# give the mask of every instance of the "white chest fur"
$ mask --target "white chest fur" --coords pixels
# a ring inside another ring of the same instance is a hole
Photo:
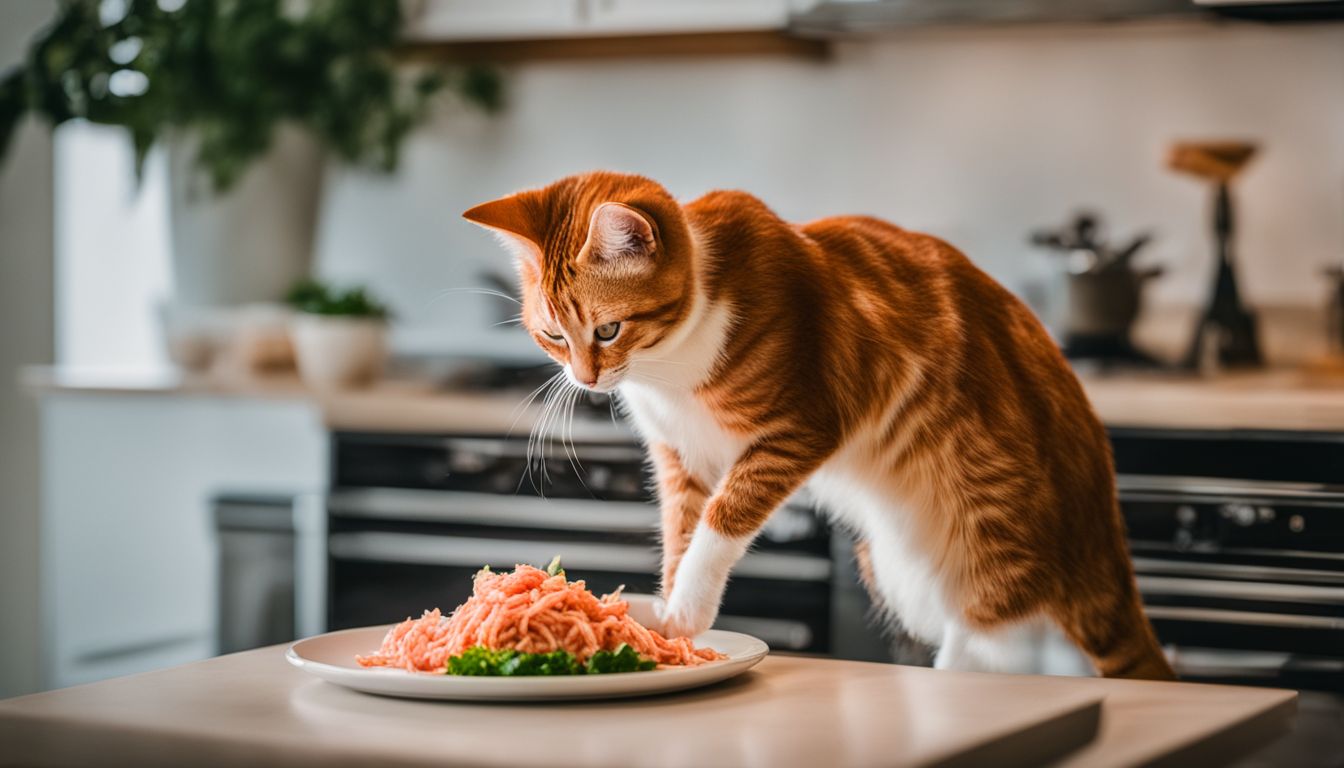
[[[700,298],[686,322],[667,339],[634,361],[626,378],[619,386],[621,400],[630,413],[635,428],[649,442],[663,442],[677,449],[689,471],[708,485],[716,483],[746,447],[746,440],[724,429],[710,409],[694,394],[697,387],[708,379],[718,358],[731,321],[731,312],[725,305],[709,306]]]
[[[715,485],[745,448],[745,442],[723,430],[711,412],[692,393],[669,391],[660,387],[632,382],[621,386],[621,394],[637,430],[648,442],[662,442],[676,449],[688,471],[708,485]]]

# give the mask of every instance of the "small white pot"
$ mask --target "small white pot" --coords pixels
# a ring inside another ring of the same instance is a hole
[[[380,375],[385,357],[387,324],[380,319],[300,314],[294,318],[291,330],[294,348],[300,374],[307,385],[315,389],[339,389],[366,385],[372,382]]]

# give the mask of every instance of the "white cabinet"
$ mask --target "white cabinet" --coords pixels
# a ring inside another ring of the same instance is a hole
[[[624,34],[634,35],[645,34],[781,30],[787,25],[789,14],[789,3],[782,0],[592,0],[587,26],[591,33],[607,35]]]
[[[209,498],[219,491],[319,492],[326,485],[326,435],[317,408],[306,401],[190,396],[47,393],[42,403],[43,475],[42,565],[43,669],[46,687],[60,687],[201,659],[214,653],[216,557]]]
[[[791,14],[813,4],[812,0],[511,0],[507,2],[491,2],[487,0],[423,0],[410,8],[408,15],[408,38],[423,41],[513,40],[627,35],[631,36],[715,32],[776,31],[785,29]]]
[[[490,0],[422,0],[408,8],[407,37],[419,41],[453,41],[507,39],[529,39],[574,36],[580,31],[578,0],[509,0],[505,2],[494,2]]]

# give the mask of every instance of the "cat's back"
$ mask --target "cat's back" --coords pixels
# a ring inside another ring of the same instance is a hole
[[[822,258],[841,268],[847,266],[873,276],[895,269],[906,280],[916,276],[911,272],[922,273],[963,271],[974,266],[965,255],[945,241],[931,235],[903,228],[886,220],[866,215],[840,215],[813,220],[798,227],[799,233],[817,244]]]

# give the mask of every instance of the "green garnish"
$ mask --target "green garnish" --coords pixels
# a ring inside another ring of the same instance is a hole
[[[561,559],[559,555],[556,555],[545,569],[546,573],[550,576],[565,575],[564,569],[561,565]]]
[[[648,671],[654,669],[657,664],[653,661],[640,657],[636,651],[626,643],[622,643],[615,651],[602,650],[594,653],[587,663],[587,674],[595,674],[629,672]]]
[[[473,646],[460,655],[448,659],[445,674],[471,676],[547,676],[580,674],[583,670],[573,655],[565,651],[557,651],[550,653],[524,653],[509,649],[491,650],[481,646]]]
[[[445,674],[468,676],[554,676],[648,671],[655,668],[656,662],[641,657],[627,644],[623,643],[613,651],[598,651],[584,664],[580,664],[573,654],[563,650],[546,653],[527,653],[510,649],[492,650],[479,645],[447,660]]]

